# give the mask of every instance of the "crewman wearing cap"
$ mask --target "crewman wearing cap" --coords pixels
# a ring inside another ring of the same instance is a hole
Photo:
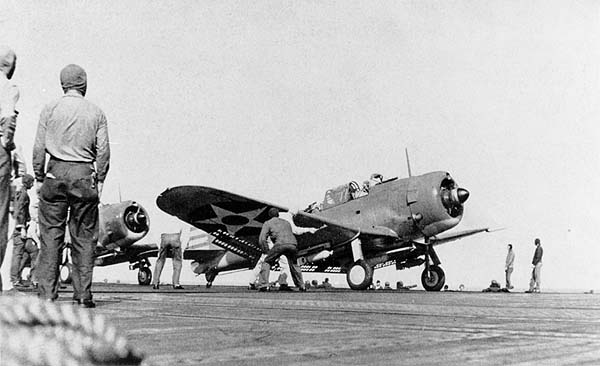
[[[73,297],[74,303],[88,307],[95,307],[91,291],[94,254],[99,232],[99,216],[98,205],[109,166],[110,154],[107,121],[101,109],[84,98],[87,90],[87,74],[79,65],[70,64],[61,70],[60,80],[64,94],[61,98],[45,106],[41,113],[33,151],[33,167],[39,190],[39,205],[40,253],[38,266],[39,294],[41,298],[53,301],[58,298],[60,253],[65,237],[65,228],[67,220],[72,243],[73,279]],[[46,153],[49,157],[46,168]]]
[[[0,266],[2,265],[7,248],[8,236],[10,197],[11,155],[11,151],[15,149],[14,137],[17,113],[15,110],[15,106],[19,99],[19,91],[16,85],[10,82],[15,70],[16,64],[16,55],[14,51],[8,47],[4,46],[0,46]],[[2,290],[2,279],[0,275],[0,293]]]
[[[20,275],[20,267],[23,256],[25,241],[27,238],[27,232],[31,218],[29,207],[30,203],[30,198],[27,191],[33,187],[34,179],[30,174],[23,174],[21,188],[16,194],[15,198],[14,211],[15,227],[13,235],[13,248],[10,277],[13,287],[18,287],[22,286]]]

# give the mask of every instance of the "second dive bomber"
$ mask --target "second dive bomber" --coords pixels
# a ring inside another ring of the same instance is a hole
[[[427,291],[439,291],[445,283],[445,276],[434,246],[488,230],[483,228],[441,235],[458,224],[463,216],[463,205],[470,195],[467,190],[459,187],[449,173],[441,171],[411,177],[409,168],[409,177],[403,179],[393,178],[363,187],[360,194],[356,194],[357,183],[353,182],[328,190],[322,203],[293,214],[296,226],[319,228],[315,234],[298,236],[298,257],[304,272],[346,273],[348,285],[355,290],[367,289],[371,285],[375,269],[395,264],[398,270],[423,265],[422,284]],[[183,258],[194,260],[192,266],[195,273],[205,273],[209,286],[219,272],[254,267],[262,253],[257,241],[263,224],[268,219],[268,210],[272,207],[287,211],[284,207],[209,187],[187,185],[168,189],[158,196],[157,204],[160,209],[212,235],[213,243],[225,249],[216,251],[198,251],[188,248]]]

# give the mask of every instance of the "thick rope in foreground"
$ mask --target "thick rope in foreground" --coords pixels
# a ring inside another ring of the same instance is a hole
[[[59,304],[42,301],[34,297],[0,296],[0,365],[22,366],[28,365],[61,366],[90,365],[140,365],[142,357],[131,349],[124,337],[118,335],[115,328],[107,324],[102,316],[93,315],[89,310],[75,307],[69,304]]]

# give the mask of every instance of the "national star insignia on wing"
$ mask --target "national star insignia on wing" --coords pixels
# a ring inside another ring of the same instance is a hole
[[[255,220],[265,209],[265,207],[249,211],[237,213],[220,207],[211,203],[211,207],[217,216],[217,218],[213,218],[200,221],[197,223],[212,223],[221,224],[226,227],[228,232],[234,235],[241,229],[247,227],[257,228],[262,229],[263,223]]]

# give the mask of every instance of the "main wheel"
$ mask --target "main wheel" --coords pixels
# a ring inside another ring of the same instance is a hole
[[[440,291],[444,285],[445,281],[445,274],[441,267],[433,265],[429,266],[429,272],[426,268],[422,273],[421,279],[423,287],[428,291]]]
[[[138,281],[139,285],[146,286],[150,284],[152,279],[152,274],[151,270],[147,267],[143,267],[139,269],[138,274]]]
[[[351,289],[356,290],[365,290],[370,286],[372,282],[374,269],[361,259],[357,261],[351,266],[347,272],[347,281]]]
[[[64,284],[70,284],[72,283],[72,279],[73,265],[70,263],[65,263],[67,264],[63,264],[60,268],[60,281]]]

